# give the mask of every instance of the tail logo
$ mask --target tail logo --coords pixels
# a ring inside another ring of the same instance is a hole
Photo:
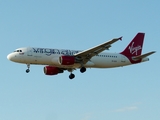
[[[134,47],[134,42],[132,42],[131,46],[129,46],[130,53],[133,54],[135,53],[137,56],[137,52],[143,48],[140,46],[141,45]]]

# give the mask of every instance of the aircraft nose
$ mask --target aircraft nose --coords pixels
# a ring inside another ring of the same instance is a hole
[[[13,54],[9,54],[7,57],[8,60],[13,61],[14,55]]]

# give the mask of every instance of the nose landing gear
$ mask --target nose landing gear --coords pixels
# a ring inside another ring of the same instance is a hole
[[[28,69],[26,69],[26,73],[29,73],[31,71]]]
[[[30,71],[29,67],[30,69],[30,64],[27,64],[27,68],[29,69],[26,69],[26,73],[29,73]]]

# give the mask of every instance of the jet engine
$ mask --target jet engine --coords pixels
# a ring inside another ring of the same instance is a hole
[[[50,66],[46,66],[45,65],[44,70],[45,75],[57,75],[59,73],[63,73],[63,70],[62,70],[57,67]]]
[[[75,57],[73,56],[61,56],[59,59],[59,63],[62,65],[73,65],[75,62]]]

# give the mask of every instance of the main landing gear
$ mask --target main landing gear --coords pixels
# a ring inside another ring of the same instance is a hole
[[[70,80],[71,79],[75,78],[75,76],[72,72],[69,76]]]
[[[27,64],[27,68],[29,69],[26,69],[26,73],[29,73],[30,71],[29,67],[30,69],[30,64]]]
[[[74,70],[70,70],[71,74],[69,76],[70,80],[71,79],[75,78],[75,75],[71,72]],[[80,72],[83,73],[87,70],[85,69],[87,68],[83,67],[81,69],[80,67]]]
[[[85,66],[84,68],[83,66],[80,70],[81,73],[84,73],[86,70]]]

